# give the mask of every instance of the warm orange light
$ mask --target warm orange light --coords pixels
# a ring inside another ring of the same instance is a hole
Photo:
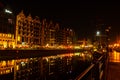
[[[20,37],[19,35],[17,40],[20,41]]]
[[[113,62],[120,62],[120,52],[118,52],[114,51],[110,53],[110,61]]]
[[[19,70],[19,65],[17,65],[16,68],[16,70]]]
[[[6,66],[6,61],[3,61],[2,64],[2,66]]]

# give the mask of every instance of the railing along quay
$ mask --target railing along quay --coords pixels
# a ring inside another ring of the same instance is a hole
[[[108,53],[97,53],[93,54],[94,58],[92,63],[91,64],[87,69],[77,76],[75,80],[107,80],[107,73],[108,69],[107,71],[108,65]]]

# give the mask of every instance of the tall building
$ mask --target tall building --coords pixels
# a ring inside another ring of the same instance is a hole
[[[0,47],[7,47],[5,48],[10,47],[14,47],[15,45],[15,41],[14,36],[15,32],[14,34],[15,26],[15,17],[11,9],[7,6],[5,7],[0,8]]]
[[[41,23],[42,28],[41,29],[41,45],[44,46],[48,44],[49,40],[49,34],[48,36],[49,31],[48,24],[46,19],[43,19]]]
[[[42,42],[42,46],[47,46],[45,45],[53,46],[57,44],[56,35],[58,34],[56,34],[59,28],[60,27],[58,23],[54,24],[52,21],[48,22],[47,23],[46,19],[43,19],[42,24],[42,32],[41,30],[42,34],[42,37],[41,35],[42,39],[40,40],[42,40],[41,44]]]
[[[56,31],[56,41],[58,45],[63,45],[63,33],[64,35],[63,30],[60,26],[59,30]]]
[[[56,44],[56,29],[60,28],[59,27],[59,26],[58,24],[54,24],[51,20],[49,23],[45,20],[47,19],[43,19],[40,23],[40,21],[39,17],[36,16],[34,19],[30,16],[32,15],[29,15],[26,17],[23,12],[22,10],[17,16],[16,21],[16,45],[17,45],[21,44],[20,45],[24,44],[33,45],[45,46],[48,45],[52,46]]]
[[[40,33],[41,34],[40,32],[41,28],[41,24],[39,19],[40,18],[36,16],[33,20],[31,16],[32,15],[29,15],[26,17],[23,12],[22,10],[17,16],[16,21],[16,45],[20,44],[24,44],[33,45],[33,44],[36,45],[40,45],[41,39],[40,35],[41,37]]]
[[[57,23],[53,23],[53,21],[52,20],[48,22],[46,19],[44,19],[40,21],[39,17],[36,16],[34,19],[30,16],[32,15],[29,15],[26,17],[23,12],[22,10],[17,16],[16,21],[16,45],[23,45],[25,44],[33,46],[32,45],[46,46],[50,46],[65,45],[72,45],[74,41],[75,32],[71,29],[68,28],[60,29],[60,25]]]
[[[48,26],[49,28],[49,34],[48,32],[49,38],[49,43],[51,46],[55,46],[57,44],[56,39],[56,34],[57,36],[56,32],[58,28],[59,30],[59,25],[58,24],[54,24],[51,20]]]
[[[65,46],[74,44],[75,33],[72,29],[66,28],[61,28],[57,30],[59,31],[56,33],[57,37],[56,36],[57,40],[57,43],[60,45],[67,45]]]

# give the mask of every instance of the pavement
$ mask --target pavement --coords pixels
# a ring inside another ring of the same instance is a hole
[[[111,80],[120,80],[120,62],[110,62],[108,66],[108,78],[106,79]]]

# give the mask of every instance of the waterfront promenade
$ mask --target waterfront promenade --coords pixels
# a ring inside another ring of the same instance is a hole
[[[120,76],[120,52],[111,52],[110,54],[109,52],[109,57],[108,57],[109,59],[108,68],[105,60],[105,56],[103,56],[99,57],[97,62],[93,63],[93,65],[90,71],[95,71],[96,74],[98,74],[93,77],[91,75],[91,79],[88,77],[86,77],[87,79],[92,80],[93,80],[93,78],[96,80],[119,80]],[[42,57],[47,56],[60,54],[67,53],[81,52],[85,50],[67,50],[63,49],[65,50],[0,50],[0,58],[1,60],[18,59],[26,58],[35,57]],[[103,71],[103,77],[106,77],[106,72],[105,72],[107,67],[107,72],[107,79],[103,79],[101,76],[101,79],[96,79],[98,76],[99,78],[102,73]],[[98,57],[96,56],[98,55],[94,56],[94,57]],[[90,74],[93,75],[95,74]],[[106,66],[106,68],[104,67]],[[84,80],[83,78],[82,80]],[[97,70],[94,70],[95,69]]]
[[[77,76],[78,75],[83,71],[89,66],[91,65],[92,57],[91,52],[87,51],[83,52],[83,50],[67,50],[63,49],[65,50],[1,50],[0,53],[1,53],[0,56],[1,64],[0,62],[1,67],[0,74],[0,79],[3,80],[74,80]]]

